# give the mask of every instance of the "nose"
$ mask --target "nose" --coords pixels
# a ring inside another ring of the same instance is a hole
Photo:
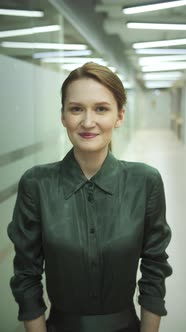
[[[95,123],[94,114],[90,109],[90,111],[88,110],[84,112],[83,117],[81,124],[84,128],[91,128],[95,126]]]

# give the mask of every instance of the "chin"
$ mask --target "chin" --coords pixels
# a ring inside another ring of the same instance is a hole
[[[105,142],[101,142],[95,141],[96,142],[86,141],[81,141],[74,139],[71,138],[73,137],[69,137],[70,140],[75,149],[76,149],[82,152],[101,152],[99,151],[107,149],[109,144],[110,140]]]
[[[103,145],[105,146],[100,145],[96,145],[92,146],[94,145],[91,146],[91,144],[85,144],[87,145],[83,144],[85,145],[74,145],[75,148],[82,152],[99,152],[106,149],[107,147],[108,149],[108,145]]]

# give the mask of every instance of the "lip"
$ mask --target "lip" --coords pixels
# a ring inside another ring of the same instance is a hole
[[[84,138],[90,139],[95,137],[99,134],[89,133],[91,132],[86,132],[84,133],[80,133],[79,135]]]

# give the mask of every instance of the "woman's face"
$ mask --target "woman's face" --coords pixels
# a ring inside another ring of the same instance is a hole
[[[91,78],[82,78],[72,82],[67,89],[67,93],[62,114],[62,122],[67,131],[70,140],[77,151],[85,152],[97,152],[103,150],[108,149],[108,145],[111,140],[113,129],[120,126],[124,115],[124,110],[118,111],[117,103],[111,91],[97,81]]]

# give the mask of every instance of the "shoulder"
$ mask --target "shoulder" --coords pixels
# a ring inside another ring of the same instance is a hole
[[[161,179],[161,175],[158,169],[155,167],[145,163],[140,162],[136,162],[128,161],[118,160],[120,169],[120,171],[124,171],[130,176],[143,177],[146,181],[154,183]]]
[[[61,165],[61,161],[57,161],[59,162],[56,162],[44,164],[37,165],[30,168],[25,171],[21,177],[19,183],[20,186],[23,186],[28,185],[33,186],[38,183],[40,183],[45,180],[54,178],[58,176],[60,169]]]
[[[160,174],[158,169],[148,164],[140,162],[134,162],[130,161],[118,160],[120,167],[124,169],[132,174],[136,175],[140,175],[155,176],[155,177],[159,175]]]
[[[146,197],[150,197],[150,196],[153,192],[153,199],[159,196],[160,195],[164,195],[164,185],[161,174],[160,174],[159,170],[155,167],[145,163],[139,162],[119,161],[120,167],[120,172],[124,173],[125,171],[125,175],[124,178],[127,179],[127,183],[129,186],[135,190],[140,190],[141,194],[144,193]]]

